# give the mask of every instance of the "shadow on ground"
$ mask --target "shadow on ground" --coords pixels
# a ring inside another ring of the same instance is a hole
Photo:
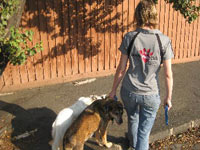
[[[45,107],[28,109],[27,110],[18,105],[10,103],[5,102],[1,100],[0,101],[0,110],[2,110],[13,115],[13,119],[11,121],[11,125],[12,131],[11,136],[11,140],[14,145],[21,150],[45,150],[50,149],[49,141],[51,140],[51,126],[56,116],[55,112]],[[20,135],[24,135],[24,133],[30,133],[32,130],[32,134],[30,136],[23,138],[17,139],[15,139],[20,137]]]
[[[24,150],[51,150],[51,145],[49,144],[52,139],[51,136],[51,132],[52,124],[56,117],[56,113],[50,109],[45,107],[37,108],[25,109],[22,107],[16,104],[6,102],[2,100],[0,100],[0,110],[5,111],[5,112],[10,114],[13,116],[11,122],[11,140],[12,144],[14,144],[17,149]],[[85,150],[95,150],[100,148],[101,150],[108,149],[105,147],[99,147],[93,138],[90,138],[86,143],[84,147]],[[121,137],[116,137],[109,135],[108,136],[108,141],[109,141],[115,144],[121,145],[127,145],[125,139]],[[26,133],[30,134],[27,137]]]

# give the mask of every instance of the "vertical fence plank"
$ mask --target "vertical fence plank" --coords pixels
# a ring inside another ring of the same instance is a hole
[[[188,39],[186,43],[187,43],[187,58],[191,57],[190,56],[190,43],[189,45],[190,39],[190,34],[191,26],[188,22],[187,36],[187,40]]]
[[[12,73],[12,69],[10,65],[8,64],[3,73],[4,80],[5,82],[5,86],[9,86],[13,85],[13,80]]]
[[[128,4],[129,1],[128,0],[124,0],[123,3],[123,31],[125,35],[128,31],[128,23],[129,19],[128,21],[129,18],[128,9],[129,5],[128,7],[129,3]]]
[[[168,35],[169,23],[169,4],[164,3],[166,4],[162,7],[164,7],[164,20],[163,29],[163,33],[166,35]]]
[[[105,18],[104,27],[105,25],[105,52],[104,50],[105,55],[104,59],[106,60],[104,60],[105,64],[105,70],[108,70],[109,69],[110,55],[110,42],[111,44],[110,37],[110,30],[109,32],[110,28],[109,30],[110,22],[110,15],[109,10],[110,6],[109,1],[107,1],[105,0],[104,10]]]
[[[169,5],[169,16],[168,29],[168,35],[170,38],[171,39],[172,39],[173,33],[173,9],[171,5]]]
[[[98,16],[99,20],[98,31],[100,32],[98,37],[99,39],[100,46],[99,49],[98,62],[99,60],[98,66],[98,70],[100,71],[104,70],[104,57],[105,41],[105,31],[104,20],[105,22],[104,17],[104,0],[102,1],[103,0],[98,0],[98,6],[99,14]]]
[[[165,7],[166,5],[164,1],[162,0],[160,2],[160,7],[159,5],[160,9],[160,12],[157,12],[160,14],[159,19],[159,27],[160,31],[164,33],[164,24],[165,26],[164,21],[165,21],[163,16],[165,16]]]
[[[180,42],[180,38],[179,34],[180,36],[181,24],[181,16],[179,13],[177,16],[177,23],[176,36],[177,34],[176,39],[175,50],[176,56],[175,54],[175,59],[178,59],[180,56],[180,52],[179,54],[180,50],[180,46],[179,48]]]
[[[22,16],[22,26],[23,28],[28,30],[32,30],[31,25],[31,20],[35,19],[34,18],[34,12],[31,12],[31,7],[30,9],[31,1],[32,0],[28,0],[26,1],[25,10]],[[34,61],[34,57],[29,57],[26,62],[27,69],[28,81],[28,82],[32,82],[36,80],[35,68]],[[27,44],[31,47],[34,45],[32,44],[34,43],[30,42]]]
[[[71,34],[70,30],[71,26],[70,17],[70,4],[68,0],[62,0],[62,4],[63,18],[63,24],[64,32],[63,30],[64,35],[63,36],[65,56],[64,65],[65,63],[64,67],[65,65],[64,71],[65,69],[65,75],[71,75],[72,73],[72,68],[71,51],[71,47],[70,40]]]
[[[55,33],[56,47],[55,45],[56,52],[57,56],[56,54],[57,64],[56,68],[57,76],[59,77],[63,77],[64,75],[64,57],[63,53],[64,55],[63,39],[63,22],[62,17],[61,0],[54,0],[55,10],[54,16],[55,20]]]
[[[57,77],[56,66],[57,62],[56,59],[55,40],[55,36],[54,38],[55,33],[54,26],[55,25],[54,20],[54,4],[52,0],[46,0],[46,10],[47,14],[46,15],[48,20],[47,23],[47,33],[48,43],[50,54],[49,53],[50,59],[50,65],[51,79],[55,78]]]
[[[116,24],[115,26],[116,22],[116,17],[117,13],[115,8],[116,2],[117,1],[113,0],[110,3],[111,7],[110,18],[110,39],[111,43],[110,48],[110,68],[112,71],[115,67],[116,69],[116,49],[117,51],[116,42],[117,42],[116,35]]]
[[[178,54],[178,57],[179,59],[182,58],[181,50],[182,46],[181,48],[181,43],[182,37],[180,36],[182,31],[182,15],[180,14],[178,14],[178,18],[177,31],[177,36],[178,34],[177,39],[176,46],[176,50]]]
[[[134,18],[135,6],[135,2],[131,0],[129,0],[129,2],[128,9],[129,7],[128,12],[128,22],[129,26],[128,27],[128,31],[133,31],[134,30],[133,26],[134,22]]]
[[[119,48],[122,41],[123,35],[122,27],[123,25],[123,17],[122,6],[123,0],[118,0],[117,3],[117,4],[116,8],[119,15],[118,17],[116,30],[118,31],[117,34],[117,47]],[[120,52],[121,51],[117,50],[116,57],[117,58],[116,61],[118,65],[120,58]]]
[[[38,1],[39,18],[39,23],[40,21],[39,28],[39,29],[41,37],[41,42],[42,40],[44,50],[42,52],[42,56],[41,61],[43,62],[44,72],[44,79],[47,80],[45,79],[50,79],[51,77],[51,72],[50,59],[49,55],[50,53],[48,41],[48,37],[47,32],[48,32],[47,27],[47,20],[48,18],[46,8],[45,1]]]
[[[185,58],[188,58],[188,49],[189,35],[189,26],[190,26],[188,22],[186,22],[186,29],[187,31],[185,35],[185,39],[184,48],[185,46],[184,50],[184,54]]]
[[[27,83],[28,81],[27,67],[26,64],[21,65],[19,66],[20,80],[21,83],[19,84]]]
[[[84,59],[85,51],[84,47],[85,47],[84,43],[85,39],[84,36],[85,38],[84,25],[84,18],[85,16],[84,11],[85,9],[84,4],[85,6],[84,0],[83,0],[79,2],[77,2],[77,14],[78,30],[78,37],[77,42],[78,40],[77,46],[78,44],[77,48],[78,52],[78,73],[84,73],[85,66],[83,65],[85,64]]]
[[[27,64],[24,64],[19,66],[20,74],[20,78],[22,79],[20,79],[22,84],[25,83],[29,82],[28,75]],[[22,28],[25,24],[26,26],[26,23],[24,19],[22,17],[21,22],[21,23]],[[26,5],[23,13],[22,16],[24,16],[27,10],[27,9]]]
[[[85,1],[85,6],[86,10],[85,15],[85,27],[84,25],[85,29],[85,72],[91,72],[91,23],[90,25],[91,19],[91,14],[90,16],[91,8],[91,0],[85,0],[84,3]]]
[[[187,33],[188,31],[188,40],[187,44],[188,42],[188,46],[187,53],[188,57],[191,57],[191,42],[192,28],[192,24],[189,24],[189,27]]]
[[[51,60],[51,77],[53,78],[57,78],[58,74],[57,69],[57,56],[56,41],[56,34],[55,25],[56,27],[55,14],[56,12],[55,11],[56,7],[55,9],[55,3],[54,5],[55,1],[53,0],[48,0],[49,9],[50,13],[49,16],[50,14],[51,21],[49,25],[49,29],[48,32],[50,32],[49,35],[49,39],[52,39],[50,40],[49,41],[50,48]]]
[[[34,33],[33,38],[33,45],[34,45],[41,40],[40,35],[38,31],[39,23],[39,17],[38,4],[38,0],[34,0],[36,1],[31,1],[30,8],[30,9],[34,11],[35,18],[33,19],[35,20],[31,20],[31,25],[34,26],[32,29]],[[34,57],[35,59],[34,66],[35,64],[36,76],[36,80],[40,81],[44,79],[43,68],[41,58],[42,60],[41,52],[37,53]]]
[[[160,17],[161,17],[160,13],[161,9],[160,11],[161,8],[160,5],[161,7],[161,2],[159,0],[157,6],[158,20],[158,24],[157,28],[160,29]]]
[[[200,56],[200,36],[199,38],[200,32],[200,17],[198,17],[197,22],[197,34],[196,39],[197,37],[196,46],[196,52],[197,56]],[[198,0],[197,5],[200,5],[200,1],[199,2]]]
[[[196,56],[195,55],[195,48],[196,34],[196,29],[195,22],[193,22],[192,27],[192,36],[191,43],[192,57]]]
[[[178,57],[182,59],[183,57],[184,43],[185,28],[185,22],[183,17],[181,15],[181,20],[180,24],[181,22],[180,31],[180,39],[179,44],[180,42],[179,47],[179,54],[180,56]]]
[[[21,83],[21,79],[20,72],[19,68],[21,67],[17,66],[10,65],[10,69],[13,71],[11,71],[12,75],[13,85],[17,85]]]
[[[182,30],[182,40],[183,38],[181,45],[182,43],[183,47],[181,51],[182,51],[183,58],[186,58],[187,56],[187,52],[186,54],[187,48],[187,35],[186,37],[187,33],[187,25],[186,20],[183,20],[184,28]]]
[[[173,28],[172,33],[172,37],[171,41],[172,39],[172,44],[175,57],[176,58],[177,57],[176,52],[176,48],[175,50],[176,46],[175,44],[176,42],[176,36],[177,22],[177,12],[173,10],[173,19],[172,26],[173,26],[172,30]]]
[[[95,27],[97,36],[96,43],[97,41],[97,71],[101,70],[100,69],[100,62],[99,64],[100,60],[100,51],[101,53],[100,44],[101,46],[100,38],[100,34],[99,27],[101,22],[100,17],[100,9],[99,2],[100,4],[99,0],[95,1],[97,2],[96,7],[96,19],[97,23]]]
[[[92,62],[92,70],[90,71],[95,72],[99,69],[97,69],[98,67],[97,57],[98,55],[98,35],[95,29],[96,29],[98,22],[98,5],[97,1],[93,1],[93,3],[91,3],[91,13],[90,11],[91,17],[91,41],[92,39],[91,44],[91,54],[92,58],[90,59],[92,59],[91,64]]]
[[[196,40],[197,38],[196,43],[196,52],[197,56],[200,56],[200,35],[199,37],[200,31],[200,17],[198,17],[197,22],[197,33]],[[200,2],[198,3],[199,5],[200,3]]]
[[[2,74],[0,77],[0,92],[4,86],[5,88],[5,84],[4,77]]]
[[[194,30],[195,28],[194,32],[194,36],[193,34],[194,38],[194,42],[193,40],[194,48],[194,57],[197,57],[198,55],[198,48],[197,50],[198,46],[197,48],[198,40],[198,18],[194,23]]]

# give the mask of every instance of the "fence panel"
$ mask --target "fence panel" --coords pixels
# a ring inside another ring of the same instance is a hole
[[[6,91],[13,90],[25,87],[31,87],[48,84],[65,82],[88,77],[92,77],[106,75],[114,73],[120,58],[120,52],[118,49],[125,33],[134,29],[133,22],[134,11],[140,0],[75,0],[47,0],[43,1],[39,0],[27,0],[25,9],[22,17],[21,26],[25,29],[30,29],[34,31],[34,35],[33,42],[29,44],[32,45],[41,40],[43,41],[44,50],[33,57],[29,58],[26,64],[21,66],[13,66],[9,64],[7,66],[0,78],[0,85],[1,91]],[[159,24],[158,28],[165,34],[171,38],[175,56],[174,63],[200,60],[200,17],[191,24],[188,24],[180,13],[175,11],[170,4],[166,4],[164,0],[160,0],[157,6],[159,17]],[[197,0],[196,5],[200,4]]]

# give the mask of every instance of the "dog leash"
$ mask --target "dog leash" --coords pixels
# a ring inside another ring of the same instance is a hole
[[[165,109],[165,124],[168,125],[168,106],[166,104]]]
[[[113,97],[116,102],[118,99],[118,97],[116,95]]]

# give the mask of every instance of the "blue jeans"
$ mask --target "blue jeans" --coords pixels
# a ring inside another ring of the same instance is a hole
[[[159,108],[160,104],[160,98],[159,94],[151,95],[138,95],[130,92],[123,87],[122,87],[120,92],[123,103],[127,113],[128,119],[128,133],[129,145],[137,150],[148,150],[149,146],[149,136],[155,120],[157,112]]]

